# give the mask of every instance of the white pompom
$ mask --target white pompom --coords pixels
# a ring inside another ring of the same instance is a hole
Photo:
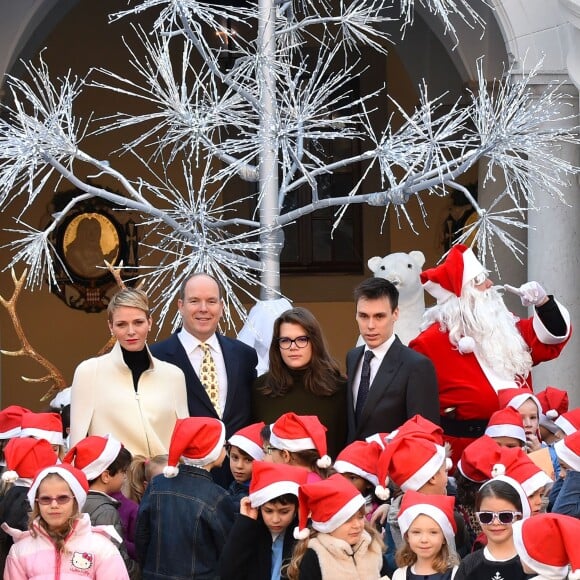
[[[176,466],[169,466],[169,465],[165,467],[164,466],[163,473],[166,478],[172,478],[177,476],[179,472],[179,468]]]
[[[319,458],[316,462],[316,463],[318,467],[323,469],[328,468],[332,465],[332,461],[330,457],[327,455],[323,455],[323,456]]]
[[[302,529],[302,530],[297,526],[296,526],[293,531],[293,535],[296,540],[303,540],[309,538],[310,534],[310,530],[307,528]]]
[[[380,485],[379,485],[375,487],[375,494],[377,498],[383,501],[385,501],[389,499],[390,495],[390,490],[387,488]]]
[[[8,470],[9,471],[5,471],[2,475],[2,480],[7,483],[13,484],[19,477],[18,473],[16,471]]]
[[[473,337],[467,336],[463,336],[458,343],[458,349],[461,354],[466,354],[474,352],[475,348],[475,341]]]
[[[453,466],[453,462],[450,457],[446,457],[445,464],[446,470],[447,472],[451,471],[451,470]]]
[[[496,477],[498,476],[505,475],[506,471],[506,469],[505,465],[501,464],[495,464],[492,469],[491,473],[492,477]]]
[[[559,415],[558,411],[554,410],[556,409],[551,409],[546,412],[546,417],[547,417],[552,420],[557,419]]]

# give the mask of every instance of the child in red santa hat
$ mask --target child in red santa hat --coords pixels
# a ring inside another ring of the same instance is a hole
[[[164,477],[155,477],[148,485],[141,501],[136,536],[137,553],[141,562],[144,577],[151,578],[159,576],[159,570],[166,578],[219,578],[218,567],[222,551],[234,522],[234,509],[233,504],[225,489],[213,482],[210,471],[222,465],[226,457],[225,425],[218,419],[206,417],[190,417],[177,420],[170,442],[168,465],[163,469]]]
[[[269,443],[266,447],[267,460],[277,463],[284,463],[304,467],[310,471],[309,482],[320,481],[328,476],[328,469],[332,463],[331,459],[327,454],[326,428],[316,416],[299,415],[290,412],[282,415],[272,424]]]
[[[7,559],[4,577],[13,580],[23,580],[31,578],[87,578],[99,580],[127,580],[128,576],[124,563],[116,547],[110,540],[106,530],[91,527],[89,515],[80,513],[87,496],[88,484],[86,477],[81,471],[67,464],[62,464],[44,468],[36,476],[29,490],[28,499],[32,508],[32,518],[28,532],[5,528],[15,539]]]
[[[7,469],[2,475],[2,481],[7,487],[0,501],[0,523],[6,523],[9,527],[23,531],[28,529],[31,507],[28,501],[27,495],[35,475],[42,469],[57,464],[58,458],[48,441],[29,438],[16,438],[10,439],[5,448],[5,454]],[[3,573],[7,555],[13,543],[12,537],[0,529],[0,574]]]
[[[381,577],[383,544],[378,533],[369,526],[365,519],[364,498],[357,489],[340,474],[334,474],[327,479],[318,482],[302,485],[299,491],[299,526],[295,531],[295,537],[300,539],[295,548],[291,563],[288,568],[288,579],[293,580],[309,578],[319,578],[331,580],[377,580]]]
[[[231,436],[226,445],[229,460],[230,468],[234,480],[230,485],[227,490],[233,502],[237,512],[239,512],[240,502],[243,498],[248,496],[250,483],[252,476],[253,468],[253,464],[255,460],[263,461],[265,454],[263,448],[261,435],[262,431],[265,426],[265,422],[258,422],[247,426],[237,431]]]
[[[575,517],[580,518],[580,430],[555,443],[554,448],[561,466],[560,480],[554,485],[554,488],[550,494],[550,508],[552,512]]]
[[[292,531],[297,522],[299,486],[305,483],[309,472],[304,468],[254,460],[252,477],[248,497],[241,499],[240,512],[229,535],[220,560],[220,572],[221,578],[241,580],[266,580],[286,578],[285,568],[291,557],[295,542]]]
[[[530,514],[530,507],[524,490],[516,480],[505,475],[505,467],[502,463],[494,466],[494,477],[482,485],[477,494],[475,507],[478,520],[487,539],[487,545],[481,549],[476,550],[461,561],[455,580],[460,580],[484,578],[501,578],[512,580],[526,580],[527,576],[523,570],[514,545],[512,524],[518,520],[528,518]]]
[[[525,572],[538,574],[531,580],[580,580],[580,550],[578,542],[580,535],[580,521],[576,518],[555,514],[540,514],[538,517],[514,523],[513,528],[514,543]]]
[[[449,580],[454,577],[459,559],[456,552],[455,543],[456,525],[454,515],[454,498],[446,495],[427,495],[409,490],[404,496],[398,518],[404,541],[396,556],[398,567],[391,580],[401,580],[419,578],[423,580]]]

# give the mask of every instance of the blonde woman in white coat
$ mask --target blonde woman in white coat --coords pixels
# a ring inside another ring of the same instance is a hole
[[[178,367],[154,358],[147,347],[146,340],[152,324],[147,295],[139,289],[126,288],[114,295],[108,306],[108,322],[111,335],[118,339],[112,350],[105,355],[82,361],[75,371],[71,392],[71,447],[88,435],[105,435],[109,432],[116,438],[133,454],[139,454],[149,457],[167,453],[176,419],[188,417],[187,397],[184,375]]]

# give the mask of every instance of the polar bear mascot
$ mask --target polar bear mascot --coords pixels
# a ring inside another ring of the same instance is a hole
[[[393,253],[382,257],[376,256],[368,259],[368,266],[375,276],[383,278],[393,283],[399,291],[399,317],[395,325],[395,332],[403,343],[407,344],[418,335],[425,307],[424,291],[421,283],[420,276],[425,260],[424,254],[420,251],[412,251],[408,253],[402,252]]]

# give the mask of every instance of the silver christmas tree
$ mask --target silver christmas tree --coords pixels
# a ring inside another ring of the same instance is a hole
[[[579,141],[577,132],[566,127],[565,96],[558,85],[549,86],[542,95],[533,95],[529,83],[541,66],[517,77],[509,70],[490,87],[479,62],[479,88],[452,108],[443,108],[441,99],[428,94],[426,82],[419,88],[420,101],[411,115],[394,103],[405,121],[399,129],[372,126],[368,115],[382,94],[355,96],[348,89],[349,81],[359,73],[359,47],[385,52],[390,40],[383,24],[398,19],[402,28],[413,25],[414,0],[402,0],[395,9],[391,0],[267,0],[231,7],[193,0],[144,0],[110,18],[117,20],[155,9],[157,17],[150,32],[135,28],[137,46],[129,48],[134,80],[97,67],[88,80],[69,75],[53,80],[43,59],[27,64],[27,79],[9,78],[7,84],[12,103],[0,120],[0,209],[5,209],[17,195],[27,199],[13,232],[12,259],[6,268],[25,263],[29,269],[28,284],[34,288],[56,280],[51,235],[75,205],[95,196],[140,214],[164,259],[137,274],[163,290],[158,303],[161,321],[168,315],[182,279],[194,271],[210,271],[222,282],[230,308],[241,313],[249,290],[265,301],[280,298],[280,256],[283,246],[283,227],[320,208],[336,207],[336,226],[348,205],[366,203],[393,212],[412,223],[404,205],[413,197],[425,212],[420,195],[446,196],[454,189],[462,190],[479,216],[464,234],[464,240],[474,236],[483,261],[492,260],[497,242],[503,243],[518,257],[523,250],[510,231],[526,227],[525,212],[536,209],[533,191],[539,187],[557,199],[570,176],[579,170],[557,157],[559,144]],[[74,113],[75,98],[89,86],[120,93],[144,102],[150,112],[142,114],[116,114],[105,120],[81,122]],[[155,179],[122,174],[109,160],[98,159],[82,148],[86,134],[115,131],[120,137],[119,150],[138,156],[145,167],[158,166]],[[59,174],[80,191],[42,232],[26,224],[26,213],[53,174]],[[499,169],[505,174],[506,188],[486,211],[457,180],[477,163],[487,165],[489,177]],[[442,19],[450,36],[455,37],[454,19],[461,18],[470,26],[485,26],[468,0],[419,0],[434,18]],[[221,194],[234,177],[256,183],[255,216],[241,218],[237,203],[223,205]],[[362,165],[361,177],[345,197],[319,197],[319,180],[353,164]],[[330,162],[317,143],[336,140],[361,142],[359,153]],[[78,163],[93,165],[94,173],[115,178],[120,192],[115,194],[78,178]],[[301,188],[309,190],[309,203],[283,213],[284,202]],[[363,194],[363,179],[377,168],[381,177],[381,190]],[[180,167],[184,181],[179,186],[167,177],[169,167]],[[136,139],[123,143],[124,128],[143,128]],[[510,202],[509,209],[495,209],[501,200]],[[192,66],[194,53],[204,66]]]

